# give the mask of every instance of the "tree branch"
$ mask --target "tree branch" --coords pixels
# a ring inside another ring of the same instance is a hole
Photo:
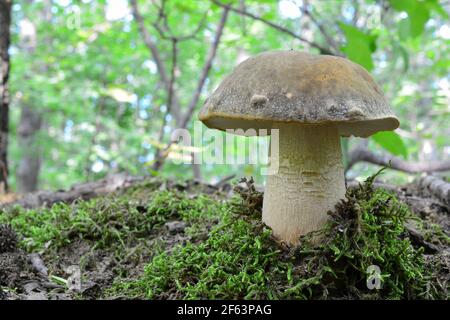
[[[203,26],[206,20],[207,12],[204,13],[202,17],[195,30],[189,34],[183,35],[175,35],[169,26],[168,21],[167,15],[164,7],[165,1],[162,6],[157,6],[159,12],[157,21],[153,25],[161,37],[166,40],[175,40],[179,42],[189,40],[195,38],[198,34]],[[159,24],[162,19],[162,26]]]
[[[165,113],[164,113],[158,137],[158,142],[162,145],[164,138],[164,131],[167,121],[167,117],[171,112],[172,107],[173,103],[173,97],[174,89],[175,75],[177,63],[178,50],[177,45],[177,38],[172,38],[172,64],[170,82],[168,95],[167,102],[167,108]],[[157,148],[156,153],[156,161],[153,169],[160,167],[159,158],[160,160],[163,156],[160,148]]]
[[[137,0],[130,0],[132,11],[134,18],[138,25],[139,30],[142,36],[144,43],[151,53],[161,79],[165,87],[168,92],[170,91],[171,82],[165,66],[158,49],[150,34],[145,26],[144,20],[138,9]],[[176,119],[180,113],[180,106],[177,98],[174,93],[173,100],[173,106],[175,110],[175,117]],[[178,123],[179,119],[177,119]]]
[[[445,204],[450,206],[450,183],[447,182],[437,177],[435,177],[430,175],[420,179],[419,184],[421,187],[426,189],[433,195]]]
[[[408,173],[426,173],[442,171],[450,171],[450,161],[441,161],[419,162],[407,162],[400,158],[394,156],[383,154],[376,154],[365,148],[358,147],[350,152],[349,157],[349,161],[346,170],[347,171],[355,164],[359,162],[366,162],[382,166],[388,166],[390,162],[390,167],[396,170]]]
[[[282,26],[276,24],[270,21],[249,12],[245,10],[233,7],[230,5],[222,3],[217,0],[210,0],[215,4],[223,8],[227,8],[232,11],[241,15],[249,17],[253,19],[261,22],[279,31],[287,34],[291,36],[296,39],[308,44],[308,45],[317,49],[323,54],[336,55],[340,54],[335,53],[328,49],[316,43],[305,38]]]
[[[190,120],[197,104],[199,100],[201,92],[203,88],[208,75],[217,52],[218,47],[228,15],[229,9],[224,8],[221,18],[217,26],[214,38],[211,44],[207,58],[203,67],[201,73],[196,89],[190,102],[188,106],[188,109],[180,124],[180,128],[186,128],[188,123]],[[178,143],[175,141],[170,141],[166,147],[162,152],[159,152],[157,157],[152,167],[152,169],[156,171],[160,169],[169,153],[172,145]]]
[[[305,0],[302,6],[299,6],[300,11],[311,20],[312,23],[316,26],[327,42],[334,50],[334,51],[340,55],[342,55],[342,54],[337,43],[324,27],[314,16],[307,6],[309,6],[309,2]]]
[[[142,36],[144,42],[148,49],[150,50],[153,57],[162,81],[163,81],[168,90],[169,87],[169,77],[164,64],[162,60],[158,49],[150,34],[145,26],[144,20],[139,11],[136,0],[130,0],[131,5],[132,9],[132,13],[138,25],[139,30]]]
[[[181,128],[186,128],[187,124],[188,123],[199,100],[201,92],[203,88],[208,75],[217,52],[217,50],[229,12],[229,7],[225,6],[222,12],[222,15],[219,23],[217,26],[214,38],[210,46],[209,52],[205,63],[202,69],[200,78],[197,84],[197,87],[191,100],[189,104],[188,109],[181,123]]]

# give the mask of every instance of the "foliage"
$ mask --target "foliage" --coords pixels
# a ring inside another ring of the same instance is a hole
[[[11,94],[10,149],[11,184],[14,188],[19,162],[25,153],[16,135],[20,127],[20,109],[27,105],[43,117],[44,123],[37,137],[38,153],[41,158],[40,188],[66,188],[76,182],[99,178],[112,171],[127,171],[133,174],[147,173],[150,169],[144,164],[153,162],[163,117],[167,120],[164,142],[168,143],[170,131],[177,127],[174,113],[166,115],[168,92],[161,83],[155,60],[143,42],[126,0],[104,1],[51,1],[51,19],[46,18],[45,1],[16,1],[13,7],[10,90]],[[302,35],[328,49],[336,48],[351,59],[369,69],[386,94],[401,122],[402,131],[396,136],[385,134],[376,136],[369,147],[374,150],[382,148],[397,155],[407,155],[410,160],[446,157],[449,143],[449,90],[448,71],[450,64],[449,5],[436,0],[344,1],[316,1],[307,8],[316,21],[317,25],[290,0],[266,1],[247,0],[245,7],[249,12],[294,32],[300,29]],[[184,113],[208,52],[208,47],[222,10],[212,1],[165,0],[167,7],[167,24],[175,35],[188,35],[195,31],[195,37],[179,43],[176,90]],[[218,52],[194,115],[206,97],[232,68],[245,57],[267,50],[292,49],[320,53],[316,49],[257,20],[230,12]],[[157,20],[160,1],[138,1],[149,32],[156,41],[161,58],[169,71],[172,63],[171,42],[160,35],[153,25]],[[169,161],[162,175],[188,178],[192,175],[189,166],[174,165]],[[225,175],[230,167],[202,165],[205,180]],[[36,48],[30,52],[25,45],[33,26],[37,35]],[[250,176],[259,170],[258,166],[236,166],[233,170]],[[355,167],[351,175],[366,174],[364,169]],[[236,146],[227,152],[238,154],[243,151]],[[238,8],[239,1],[226,1]],[[290,2],[289,10],[282,10]]]
[[[376,35],[369,35],[350,25],[341,22],[340,26],[344,33],[347,39],[347,43],[345,47],[343,47],[343,51],[349,59],[363,66],[370,72],[374,67],[373,61],[371,57],[372,53],[376,50]]]
[[[390,152],[395,155],[402,156],[403,158],[407,158],[408,154],[407,148],[400,136],[394,132],[388,131],[384,131],[376,133],[371,138],[378,144]]]

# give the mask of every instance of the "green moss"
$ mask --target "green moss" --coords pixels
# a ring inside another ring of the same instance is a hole
[[[290,250],[281,250],[279,246],[271,237],[271,231],[260,223],[261,217],[254,209],[248,210],[247,203],[260,203],[251,198],[259,197],[251,187],[246,195],[240,192],[243,200],[239,202],[234,199],[225,205],[226,210],[220,214],[220,222],[211,232],[205,241],[176,247],[170,252],[161,252],[151,260],[140,279],[132,281],[117,281],[108,294],[118,294],[136,298],[239,299],[269,299],[346,298],[394,299],[407,298],[446,298],[445,293],[430,289],[431,273],[425,266],[421,249],[414,248],[410,243],[404,224],[411,214],[406,206],[399,202],[394,195],[380,189],[374,190],[372,186],[374,176],[358,189],[348,191],[346,201],[342,201],[330,215],[330,219],[324,230],[302,237],[300,246]],[[379,268],[380,274],[375,276],[380,282],[380,289],[369,290],[367,284],[370,268]]]
[[[240,197],[224,200],[217,197],[174,189],[159,191],[160,187],[152,183],[149,189],[133,189],[121,194],[70,204],[58,204],[48,209],[28,210],[17,207],[0,212],[0,224],[10,224],[21,236],[21,246],[29,251],[42,251],[46,257],[57,257],[57,251],[79,240],[90,242],[92,249],[99,249],[113,255],[117,263],[114,269],[115,283],[102,295],[140,298],[235,299],[300,299],[341,298],[397,299],[404,298],[448,298],[445,287],[437,283],[438,272],[432,270],[434,263],[425,263],[422,249],[412,246],[404,226],[412,213],[392,194],[380,189],[372,189],[372,177],[359,188],[348,191],[346,200],[338,204],[324,229],[301,238],[301,244],[295,248],[287,248],[279,244],[272,238],[270,229],[261,223],[262,194],[256,191],[251,180],[244,180],[248,188],[237,190]],[[169,236],[164,223],[179,219],[186,223],[182,241],[177,240],[175,235]],[[369,290],[367,286],[368,272],[372,265],[380,269],[380,290]],[[136,274],[143,259],[149,262],[140,276]],[[445,239],[438,229],[435,233],[443,244]],[[130,267],[137,267],[133,273],[127,272]],[[129,256],[133,254],[140,256],[133,260]]]
[[[411,245],[405,226],[406,220],[412,216],[407,206],[398,201],[393,194],[381,189],[374,190],[372,186],[373,176],[366,183],[355,190],[348,191],[346,200],[338,204],[335,212],[331,213],[329,222],[325,228],[315,234],[310,234],[303,238],[300,246],[297,250],[297,256],[305,262],[306,271],[303,277],[308,277],[313,275],[320,280],[320,287],[315,288],[313,295],[332,296],[337,294],[365,298],[388,298],[392,299],[409,298],[424,298],[427,290],[427,280],[423,257],[423,248],[416,249]],[[381,271],[372,278],[380,280],[380,290],[368,290],[367,280],[370,276],[371,269]],[[313,237],[321,237],[321,241],[317,244]]]
[[[78,239],[88,240],[93,243],[93,249],[128,247],[147,237],[169,220],[182,219],[193,224],[202,219],[207,220],[215,214],[215,209],[220,210],[221,203],[201,194],[191,199],[185,193],[166,191],[162,191],[153,194],[148,202],[137,201],[127,196],[111,196],[68,204],[60,203],[48,208],[43,208],[36,210],[27,210],[17,206],[13,208],[0,212],[0,224],[8,222],[22,237],[21,246],[28,251],[41,251],[49,248],[58,249]]]
[[[425,240],[438,245],[446,246],[450,246],[450,237],[446,234],[441,225],[435,223],[427,222],[422,221],[424,220],[419,220],[419,226],[423,233],[424,237]]]
[[[279,294],[277,287],[271,285],[276,277],[284,278],[288,269],[288,264],[279,261],[281,252],[270,239],[271,232],[260,224],[246,221],[234,215],[230,208],[224,213],[220,224],[212,230],[207,240],[196,244],[189,243],[185,246],[177,246],[172,253],[162,252],[154,258],[146,268],[142,278],[137,281],[128,283],[117,283],[113,292],[126,292],[126,296],[146,298],[178,298],[197,299],[201,298],[220,299],[241,299],[276,298]]]

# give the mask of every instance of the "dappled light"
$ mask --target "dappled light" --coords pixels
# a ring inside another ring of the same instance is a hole
[[[450,189],[450,1],[442,0],[101,0],[0,0],[0,299],[16,300],[35,299],[258,299],[449,299]]]

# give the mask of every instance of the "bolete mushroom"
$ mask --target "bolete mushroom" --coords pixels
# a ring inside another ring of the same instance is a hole
[[[295,244],[300,236],[320,228],[326,223],[328,210],[333,209],[337,202],[345,196],[345,180],[341,152],[340,136],[367,137],[379,131],[395,130],[399,124],[380,88],[364,68],[344,58],[326,55],[315,55],[291,50],[266,52],[250,58],[238,65],[207,100],[200,111],[199,118],[206,126],[222,130],[231,129],[279,129],[279,172],[268,176],[265,189],[262,220],[272,228],[275,236],[290,244]]]

